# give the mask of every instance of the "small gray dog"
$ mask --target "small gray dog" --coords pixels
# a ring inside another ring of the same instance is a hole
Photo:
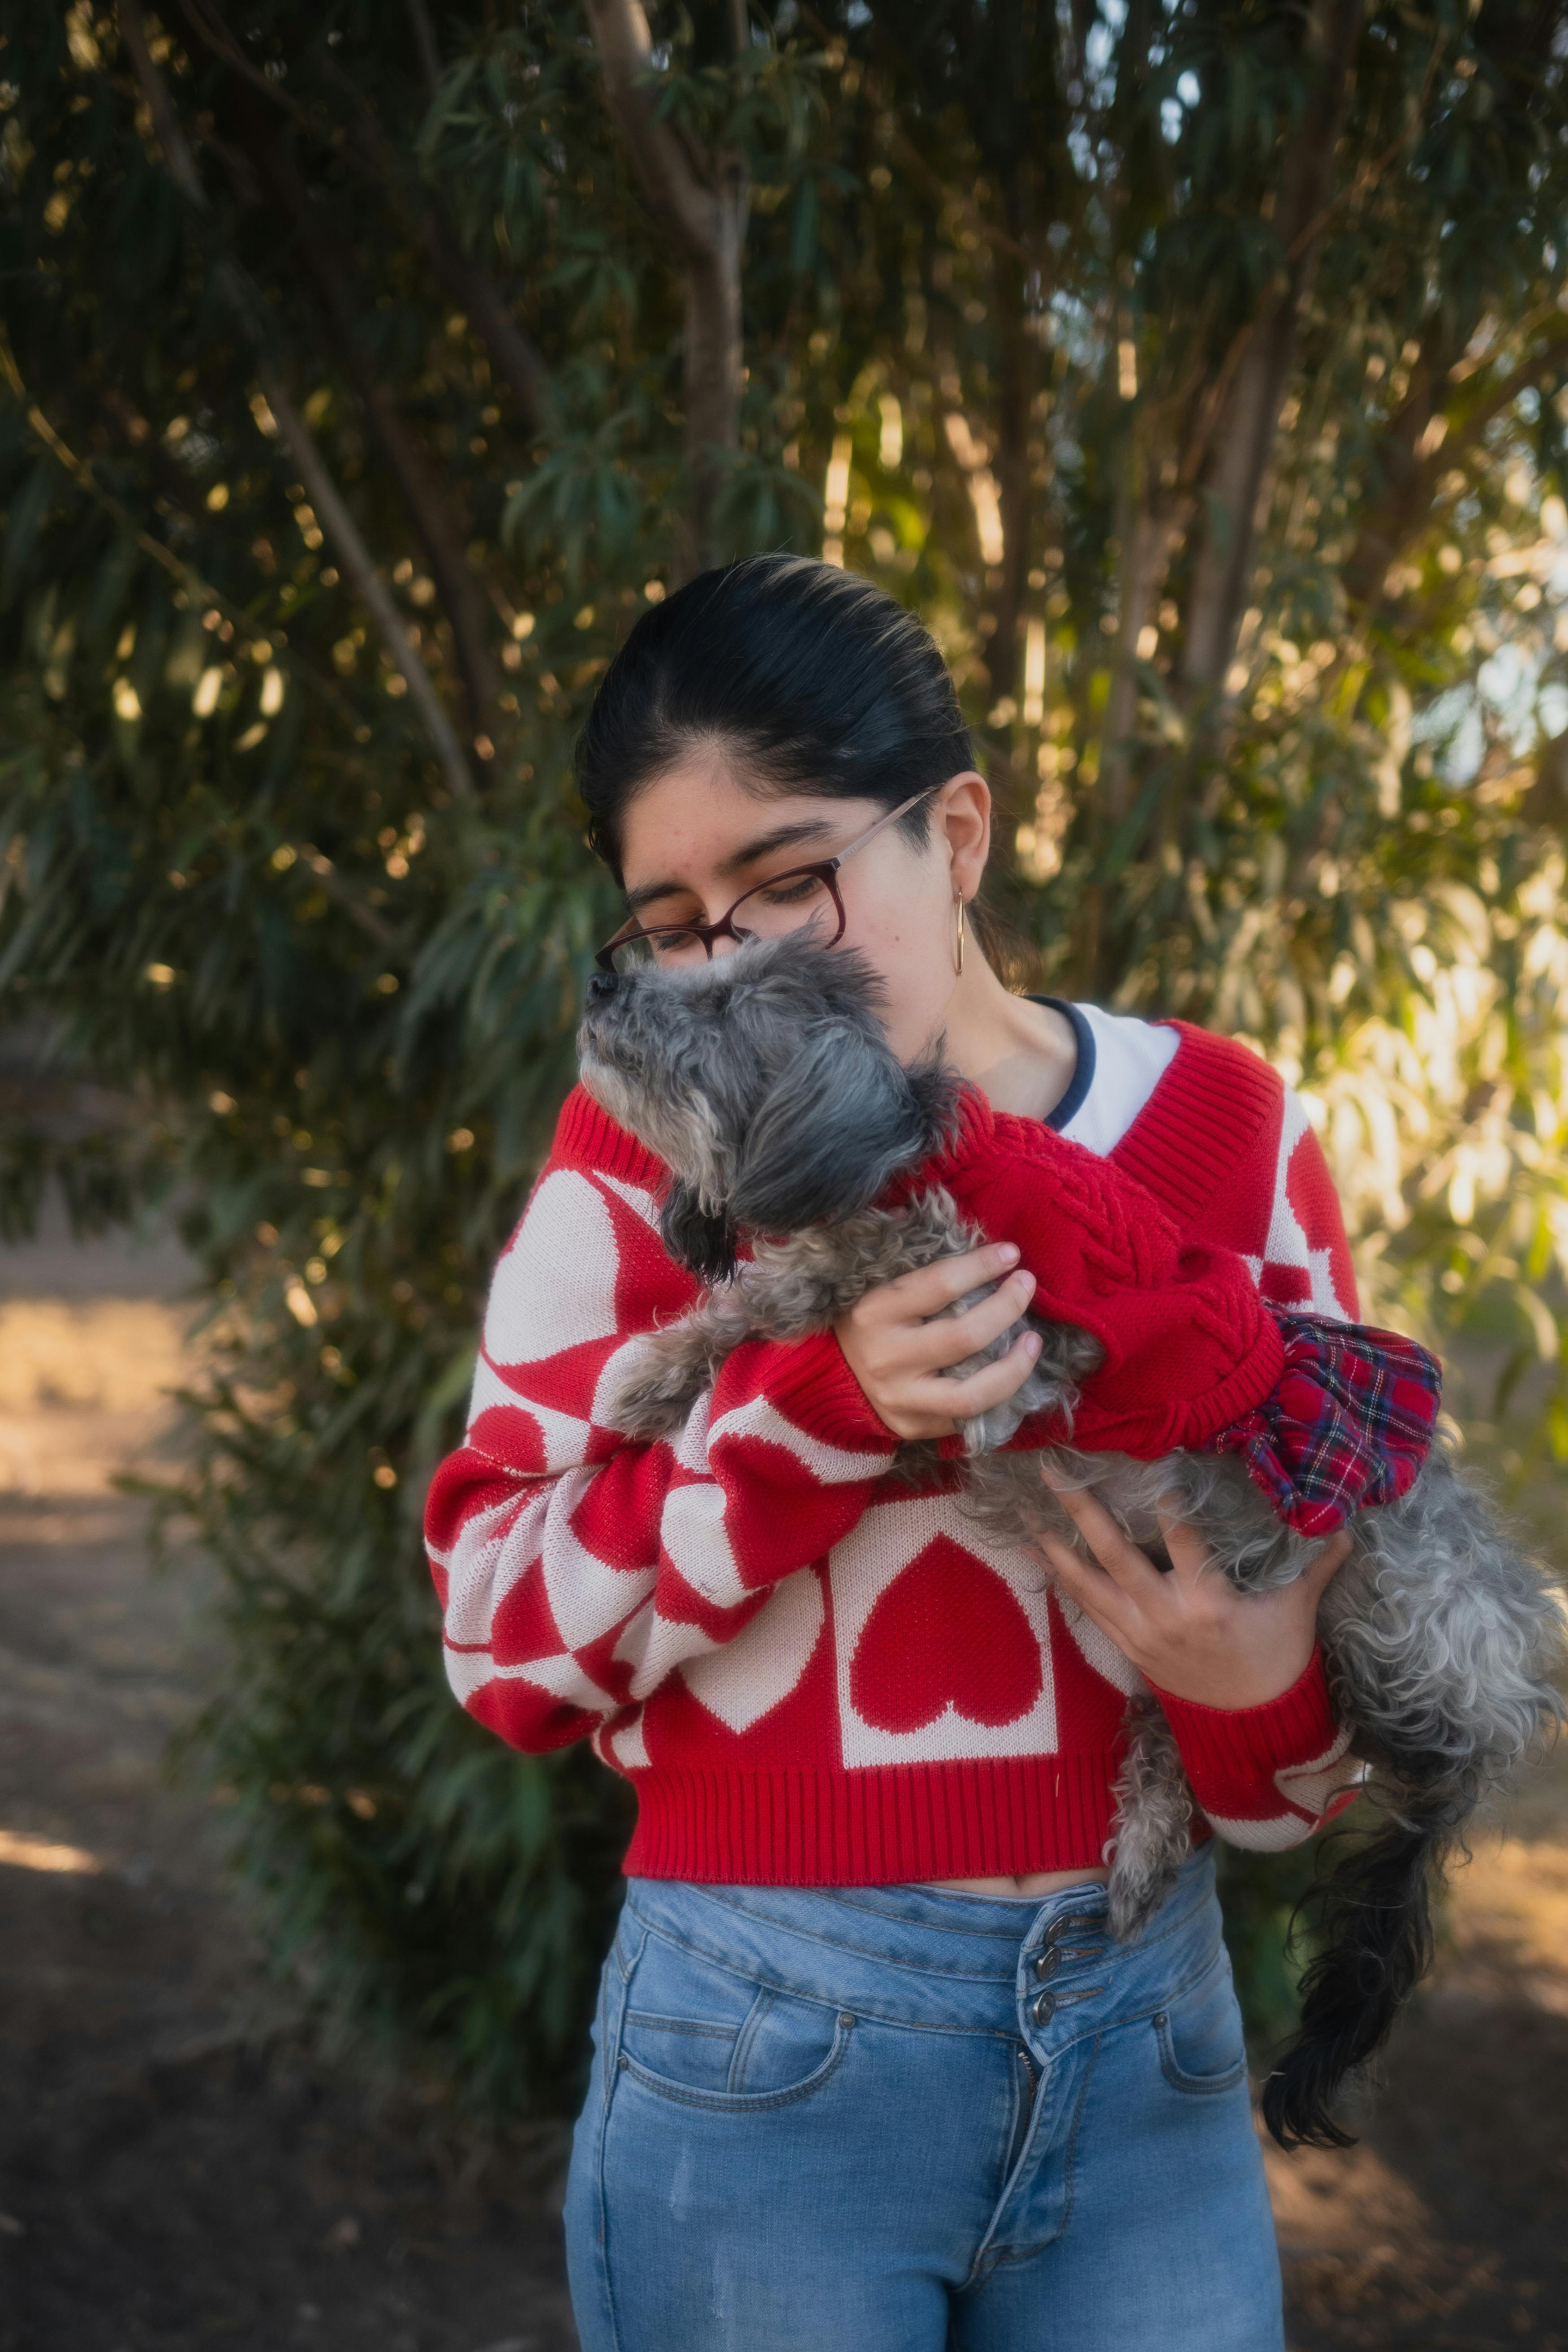
[[[688,1316],[658,1334],[616,1401],[615,1425],[639,1438],[670,1433],[733,1348],[753,1334],[788,1340],[827,1328],[870,1287],[985,1241],[939,1185],[892,1209],[875,1205],[894,1179],[915,1171],[951,1132],[959,1082],[936,1054],[905,1067],[889,1050],[878,1013],[880,982],[853,950],[823,949],[798,936],[743,947],[700,968],[595,974],[578,1040],[584,1087],[672,1171],[661,1213],[666,1247],[710,1286]],[[1428,1878],[1458,1846],[1474,1810],[1563,1709],[1550,1677],[1562,1651],[1563,1615],[1543,1576],[1512,1546],[1439,1443],[1402,1499],[1354,1517],[1351,1556],[1327,1588],[1319,1620],[1334,1700],[1386,1817],[1320,1885],[1321,1947],[1304,1979],[1301,2026],[1264,2090],[1265,2118],[1281,2145],[1345,2143],[1330,2106],[1346,2074],[1375,2052],[1431,1958]],[[1161,1511],[1191,1521],[1236,1587],[1258,1592],[1295,1580],[1320,1547],[1284,1524],[1236,1456],[1177,1453],[1155,1462],[1072,1450],[997,1453],[1027,1415],[1056,1409],[1069,1432],[1081,1385],[1101,1363],[1100,1344],[1082,1328],[1027,1316],[1042,1350],[1016,1396],[965,1425],[965,1505],[992,1536],[1016,1544],[1043,1530],[1081,1542],[1039,1470],[1093,1490],[1132,1539],[1162,1559]],[[1157,1703],[1131,1700],[1111,1857],[1109,1920],[1119,1937],[1137,1935],[1162,1901],[1189,1845],[1192,1800],[1173,1738]],[[931,1444],[903,1444],[893,1473],[918,1482],[943,1465]],[[960,1377],[1008,1349],[1023,1321],[950,1371]],[[985,1285],[945,1311],[957,1314],[990,1291]]]

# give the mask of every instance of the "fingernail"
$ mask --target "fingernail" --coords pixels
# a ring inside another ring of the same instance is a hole
[[[1018,1277],[1026,1292],[1031,1291],[1036,1286],[1036,1277],[1032,1272],[1026,1268],[1020,1268]]]
[[[1018,1245],[1009,1243],[1005,1243],[999,1245],[1000,1255],[1004,1263],[1010,1265],[1016,1261],[1019,1255]]]
[[[1041,1337],[1038,1333],[1031,1331],[1025,1334],[1022,1342],[1023,1349],[1026,1355],[1033,1356],[1038,1353],[1042,1343]]]

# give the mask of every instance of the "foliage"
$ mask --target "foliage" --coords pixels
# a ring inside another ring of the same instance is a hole
[[[576,992],[616,908],[584,850],[567,755],[595,677],[632,618],[703,553],[796,543],[867,570],[928,618],[952,660],[1005,814],[994,887],[1050,985],[1205,1020],[1250,1037],[1300,1081],[1345,1189],[1373,1299],[1432,1335],[1464,1328],[1494,1341],[1506,1389],[1533,1365],[1531,1459],[1568,1455],[1559,1313],[1568,1247],[1563,884],[1563,657],[1553,591],[1564,557],[1564,7],[1498,0],[1291,6],[1218,0],[887,0],[753,12],[739,55],[730,8],[655,9],[656,47],[617,91],[600,63],[622,0],[462,0],[438,16],[350,0],[168,0],[162,16],[0,2],[7,338],[0,357],[0,992],[132,1108],[113,1122],[5,1139],[0,1225],[24,1223],[51,1174],[99,1218],[167,1191],[202,1265],[212,1365],[182,1508],[220,1562],[236,1665],[204,1734],[281,1956],[321,1998],[500,2106],[566,2098],[606,1917],[625,1792],[589,1759],[516,1759],[449,1702],[416,1531],[425,1476],[458,1423],[485,1281],[568,1083]],[[670,229],[692,187],[728,190],[744,365],[700,433],[691,373],[718,268]],[[1236,1932],[1272,1898],[1232,1865]]]

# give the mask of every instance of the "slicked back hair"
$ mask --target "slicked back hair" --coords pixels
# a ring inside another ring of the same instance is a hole
[[[973,745],[946,664],[924,625],[870,580],[810,558],[764,553],[706,571],[643,614],[609,666],[576,746],[574,765],[594,848],[620,881],[624,813],[639,790],[707,742],[721,749],[761,791],[875,802],[886,808],[974,765]],[[900,822],[915,846],[927,840],[931,808],[923,803]]]

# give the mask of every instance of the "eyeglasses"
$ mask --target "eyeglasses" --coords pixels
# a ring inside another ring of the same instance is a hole
[[[831,948],[842,936],[847,920],[837,877],[841,866],[877,835],[940,787],[933,783],[883,815],[868,830],[833,857],[784,871],[748,889],[713,923],[646,927],[633,919],[595,952],[595,963],[604,971],[622,972],[647,966],[682,967],[710,960],[714,940],[727,937],[740,944],[750,939],[776,939],[819,923],[826,933],[830,912],[834,928],[819,943]]]

